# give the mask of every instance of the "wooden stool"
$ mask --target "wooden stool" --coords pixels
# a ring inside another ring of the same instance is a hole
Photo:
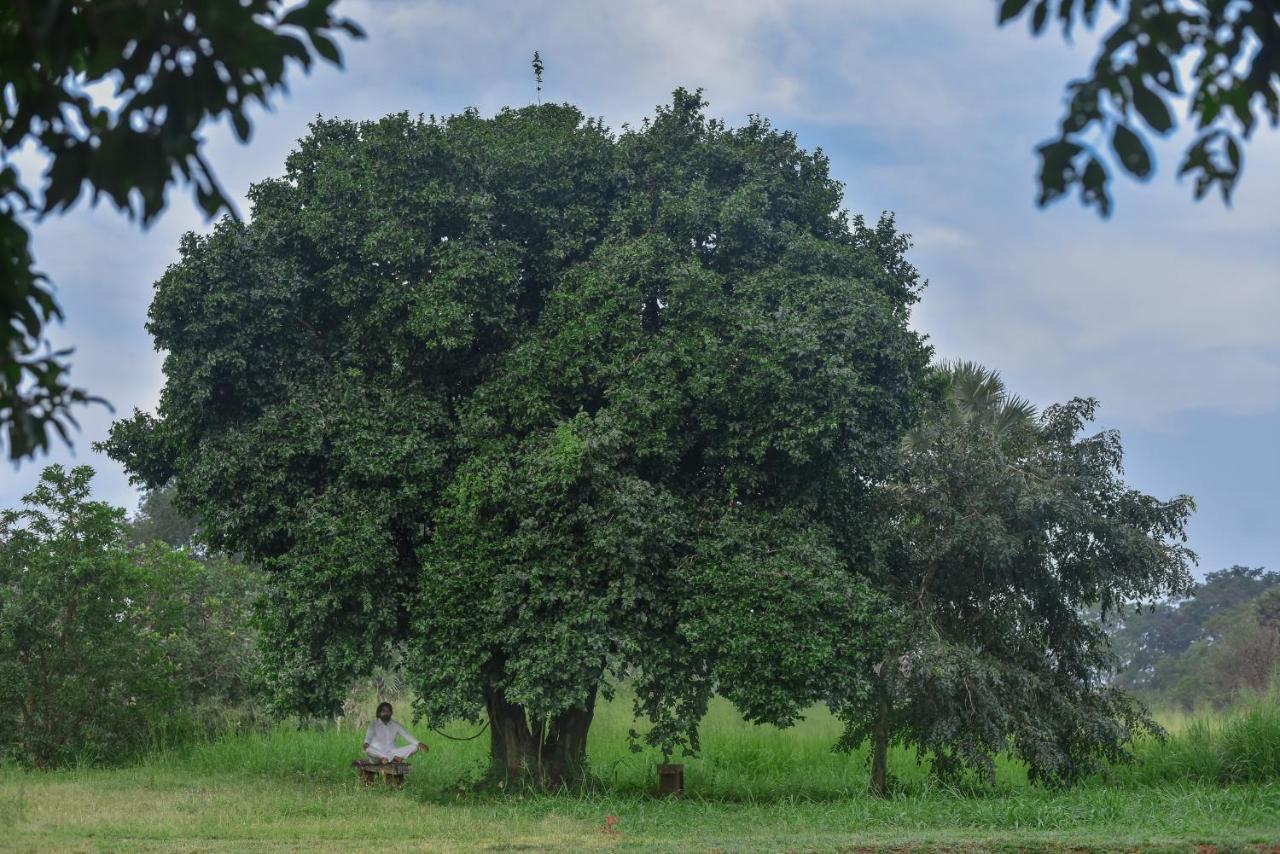
[[[398,788],[403,787],[405,775],[411,770],[410,764],[405,762],[398,762],[382,763],[371,760],[353,760],[351,764],[357,770],[362,781],[367,785],[373,785],[380,775],[388,784]]]

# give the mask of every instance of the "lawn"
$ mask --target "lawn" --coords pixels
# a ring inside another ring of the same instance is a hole
[[[302,851],[469,850],[837,850],[871,846],[985,848],[1113,849],[1263,846],[1280,844],[1280,729],[1276,707],[1258,707],[1227,721],[1181,720],[1169,744],[1142,744],[1137,764],[1064,792],[1032,788],[1016,761],[1001,761],[995,788],[950,789],[932,781],[907,750],[895,750],[890,763],[898,782],[892,799],[866,795],[866,755],[840,756],[829,751],[839,725],[818,709],[801,726],[785,731],[744,724],[726,704],[716,703],[704,726],[702,757],[685,760],[687,797],[663,801],[652,796],[658,755],[628,751],[629,707],[621,701],[603,706],[592,733],[591,756],[604,790],[594,795],[476,795],[465,786],[482,768],[487,738],[458,743],[421,730],[432,751],[418,758],[405,789],[363,788],[347,764],[358,752],[360,732],[350,725],[303,730],[287,727],[154,754],[143,762],[114,769],[85,768],[47,773],[0,769],[0,846],[17,850],[255,850]]]

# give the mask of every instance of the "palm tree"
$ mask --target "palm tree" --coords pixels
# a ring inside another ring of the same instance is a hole
[[[951,485],[935,479],[937,462],[969,454],[973,449],[994,446],[1002,450],[990,457],[997,465],[1018,471],[1014,462],[1024,448],[1032,446],[1037,432],[1036,409],[1028,400],[1009,393],[998,373],[974,361],[945,361],[931,368],[947,379],[947,393],[942,402],[902,438],[900,479],[887,484],[887,489],[901,498],[904,517],[923,518],[923,507],[952,500],[945,497]],[[889,674],[896,663],[909,662],[910,653],[895,648],[875,670],[882,679],[874,727],[869,732],[872,743],[871,792],[887,794],[887,749],[891,736],[892,692]],[[929,590],[939,563],[935,560],[918,564],[904,563],[904,573],[897,578],[900,599],[918,609],[917,614],[939,640],[943,638],[930,613],[932,596]]]
[[[947,378],[949,390],[943,407],[931,415],[904,436],[903,450],[909,453],[925,451],[932,440],[930,428],[941,420],[953,426],[976,426],[988,428],[1000,440],[1034,427],[1037,412],[1034,405],[1024,398],[1010,393],[997,371],[968,360],[947,360],[932,368]]]

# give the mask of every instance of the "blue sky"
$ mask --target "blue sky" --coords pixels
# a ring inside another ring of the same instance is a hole
[[[344,46],[347,69],[293,75],[290,95],[259,116],[249,145],[239,145],[224,127],[210,128],[208,152],[226,188],[241,201],[251,182],[281,173],[285,156],[316,114],[361,119],[396,111],[449,114],[473,105],[485,113],[534,100],[530,55],[539,49],[546,64],[543,100],[569,101],[613,126],[640,121],[677,86],[703,87],[712,114],[737,125],[756,112],[797,133],[803,147],[822,147],[846,188],[846,208],[871,217],[890,209],[917,243],[911,257],[930,283],[912,321],[946,358],[969,358],[1000,370],[1010,388],[1041,407],[1076,396],[1095,395],[1102,404],[1096,427],[1122,431],[1129,483],[1160,498],[1191,493],[1200,507],[1188,530],[1203,573],[1235,564],[1280,568],[1280,229],[1280,135],[1263,129],[1247,149],[1245,179],[1230,210],[1215,199],[1197,203],[1173,175],[1182,134],[1157,147],[1158,174],[1146,185],[1117,181],[1115,214],[1104,222],[1072,200],[1042,211],[1034,207],[1035,144],[1050,134],[1061,111],[1063,83],[1085,71],[1099,34],[1083,32],[1068,46],[1056,34],[1033,40],[1021,23],[997,30],[993,4],[982,0],[805,0],[700,0],[517,2],[352,0],[337,7],[367,28],[369,39]],[[118,414],[155,407],[162,381],[161,360],[143,329],[152,283],[175,257],[180,234],[209,228],[184,191],[174,190],[163,218],[145,232],[106,207],[83,207],[35,228],[37,264],[55,280],[68,321],[54,331],[54,344],[76,347],[72,380],[111,400]],[[100,497],[133,508],[137,498],[117,465],[88,448],[105,434],[112,415],[99,407],[82,411],[77,446],[0,472],[0,507],[15,506],[48,461],[93,464]]]

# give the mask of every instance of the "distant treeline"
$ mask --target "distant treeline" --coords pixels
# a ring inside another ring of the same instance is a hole
[[[1231,704],[1243,693],[1266,690],[1280,670],[1280,573],[1237,565],[1208,575],[1184,599],[1170,600],[1124,615],[1110,632],[1121,664],[1115,679],[1116,686],[1138,694],[1154,705],[1174,705],[1188,710],[1203,706],[1223,707]]]

